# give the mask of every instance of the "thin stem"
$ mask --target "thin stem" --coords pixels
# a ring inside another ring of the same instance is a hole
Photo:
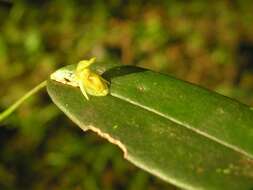
[[[46,86],[47,82],[45,81],[42,82],[38,85],[36,86],[32,89],[19,99],[12,105],[1,113],[0,114],[0,122],[10,115],[13,112],[20,106],[23,102],[34,94],[38,92],[38,91]]]

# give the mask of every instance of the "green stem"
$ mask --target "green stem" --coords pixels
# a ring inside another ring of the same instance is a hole
[[[41,89],[45,87],[47,83],[48,82],[44,81],[43,82],[36,86],[32,89],[19,99],[12,105],[1,113],[0,114],[0,122],[10,115],[13,112],[27,99],[31,96],[36,93]]]

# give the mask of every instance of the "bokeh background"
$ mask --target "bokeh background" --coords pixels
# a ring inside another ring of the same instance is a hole
[[[0,5],[0,110],[3,110],[34,86],[44,80],[55,70],[65,65],[75,63],[81,59],[96,56],[98,61],[111,62],[119,62],[147,68],[174,76],[200,85],[236,99],[253,106],[253,13],[251,0],[187,1],[168,0],[160,1],[109,0],[105,1],[93,0],[77,1],[67,0],[45,1],[41,0],[12,2],[7,0],[1,0]],[[116,189],[139,190],[159,190],[164,189],[175,190],[176,188],[137,168],[122,158],[122,152],[116,147],[90,132],[85,133],[75,125],[53,104],[45,90],[30,99],[0,126],[0,189],[6,190],[19,189],[63,189],[112,190]]]

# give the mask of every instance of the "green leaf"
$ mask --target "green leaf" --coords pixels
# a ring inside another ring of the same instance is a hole
[[[48,91],[55,104],[82,129],[90,129],[117,145],[123,150],[125,158],[139,167],[173,184],[186,189],[208,189],[251,190],[253,186],[253,111],[247,106],[226,97],[172,77],[136,67],[124,66],[112,67],[97,65],[95,70],[104,72],[102,77],[111,82],[110,95],[102,97],[90,97],[90,101],[86,101],[79,89],[50,80],[48,80]],[[68,69],[76,68],[72,66]]]

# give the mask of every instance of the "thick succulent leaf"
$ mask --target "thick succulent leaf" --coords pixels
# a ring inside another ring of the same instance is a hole
[[[102,97],[92,97],[87,101],[78,88],[68,86],[48,79],[48,91],[54,103],[82,129],[90,129],[117,145],[123,150],[125,158],[139,167],[173,184],[186,189],[230,189],[252,190],[253,184],[253,113],[248,106],[218,94],[169,76],[138,68],[127,66],[115,67],[95,65],[98,72],[103,73],[103,77],[110,82],[110,95]]]

